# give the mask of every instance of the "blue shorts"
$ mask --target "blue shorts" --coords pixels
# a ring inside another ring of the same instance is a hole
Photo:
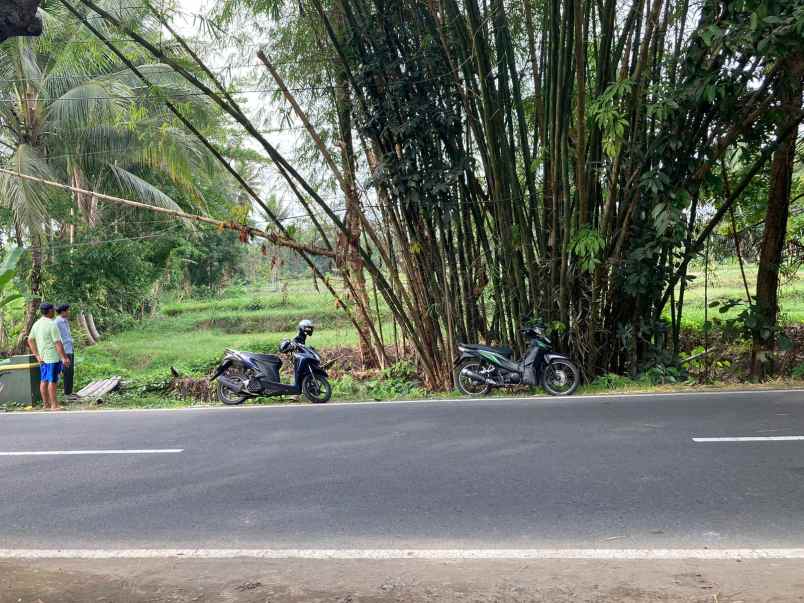
[[[40,380],[43,382],[58,383],[59,376],[63,368],[62,361],[54,363],[44,363],[40,364]]]

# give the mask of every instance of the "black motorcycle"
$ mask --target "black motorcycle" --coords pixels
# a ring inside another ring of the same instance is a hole
[[[461,354],[456,363],[454,378],[457,387],[464,395],[479,396],[488,394],[492,388],[508,387],[521,384],[534,386],[539,384],[551,395],[570,395],[575,392],[581,382],[580,370],[567,356],[553,352],[551,341],[545,334],[545,326],[537,323],[524,326],[520,331],[524,338],[530,342],[529,348],[522,360],[518,362],[512,359],[513,351],[510,347],[495,347],[472,344],[457,344]]]
[[[306,336],[312,334],[313,329],[311,321],[302,321],[299,326],[299,335],[292,340],[283,340],[279,347],[280,353],[291,355],[294,368],[294,384],[281,383],[280,370],[283,363],[282,358],[271,354],[258,354],[227,349],[224,357],[210,379],[218,381],[217,392],[219,401],[227,405],[239,405],[249,398],[294,395],[304,395],[311,403],[326,403],[331,399],[332,390],[326,370],[327,366],[322,366],[320,357],[313,347],[306,345]]]

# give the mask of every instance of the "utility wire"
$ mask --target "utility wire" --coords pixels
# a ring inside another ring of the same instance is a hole
[[[85,102],[89,100],[144,100],[151,99],[155,100],[189,98],[209,95],[204,92],[189,92],[168,93],[162,92],[152,95],[108,95],[84,97],[47,97],[37,96],[29,99],[13,98],[0,98],[0,102],[6,102],[17,103],[23,100],[29,101],[60,102]],[[415,80],[400,79],[389,82],[386,87],[391,89],[395,86],[406,86],[435,81],[451,77],[453,73],[446,73],[437,76]],[[272,87],[227,92],[235,95],[250,94],[283,93],[282,89],[278,87]],[[305,86],[287,89],[293,93],[329,91],[333,90],[333,86]],[[90,80],[90,82],[102,83],[96,80]]]
[[[159,233],[153,233],[146,235],[127,237],[121,237],[113,239],[98,240],[92,241],[84,241],[76,243],[53,244],[49,243],[46,249],[58,249],[78,247],[89,246],[97,246],[104,244],[142,240],[158,238],[165,238],[179,234],[177,230],[181,225],[172,225],[170,228],[174,230],[164,230]],[[30,247],[25,249],[32,249]]]
[[[35,81],[66,80],[71,80],[80,79],[80,76],[60,75],[44,75],[40,77],[0,78],[0,82],[9,83],[23,83]],[[160,63],[150,65],[155,68],[149,70],[149,63],[145,63],[138,66],[149,75],[160,74],[174,74],[179,75],[177,71],[171,67],[164,66]],[[220,76],[231,69],[264,67],[263,63],[227,63],[227,65],[219,70],[213,72]],[[301,60],[294,60],[280,61],[275,64],[285,66],[294,65],[301,65],[332,62],[332,59],[322,59],[317,61]],[[93,79],[100,79],[117,74],[117,73],[129,71],[130,70],[120,67],[119,71],[99,74]]]
[[[104,194],[66,185],[61,183],[0,168],[0,174],[4,174],[21,179],[77,193],[91,196],[99,200],[107,201],[169,215],[191,221],[195,221],[216,226],[221,229],[238,231],[247,240],[251,237],[263,238],[277,245],[316,254],[334,257],[334,253],[327,250],[315,248],[261,229],[242,224],[222,221],[178,210],[174,210]]]

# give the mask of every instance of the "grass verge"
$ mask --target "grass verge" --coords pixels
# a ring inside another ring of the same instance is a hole
[[[804,399],[804,380],[779,379],[760,384],[740,383],[715,383],[706,385],[692,384],[652,385],[643,381],[633,381],[629,383],[621,383],[615,387],[604,387],[592,384],[580,388],[574,396],[594,396],[607,397],[620,395],[625,396],[637,394],[700,393],[704,392],[800,389]],[[222,407],[219,403],[205,403],[187,399],[176,398],[163,394],[137,392],[136,388],[112,394],[100,405],[93,403],[73,403],[65,406],[67,411],[87,411],[111,409],[117,410],[132,409],[164,409]],[[344,398],[333,396],[333,402],[357,403],[370,401],[387,402],[406,400],[458,400],[463,397],[456,392],[441,392],[429,393],[421,389],[410,389],[408,395],[391,395],[379,398],[369,385],[364,389],[358,390],[352,397]],[[534,388],[530,390],[499,390],[484,399],[507,398],[547,397],[543,391]],[[290,397],[260,398],[246,402],[243,406],[263,406],[297,404],[309,404],[306,400]],[[41,411],[41,405],[29,406],[10,404],[5,406],[0,405],[0,412]]]

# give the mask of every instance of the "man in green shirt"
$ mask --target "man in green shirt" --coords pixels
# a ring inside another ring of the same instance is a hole
[[[65,351],[60,332],[54,318],[55,314],[53,304],[44,303],[39,307],[42,317],[34,323],[28,337],[28,346],[40,364],[40,391],[45,409],[59,410],[56,391],[59,376],[64,366],[70,366],[70,360]]]

